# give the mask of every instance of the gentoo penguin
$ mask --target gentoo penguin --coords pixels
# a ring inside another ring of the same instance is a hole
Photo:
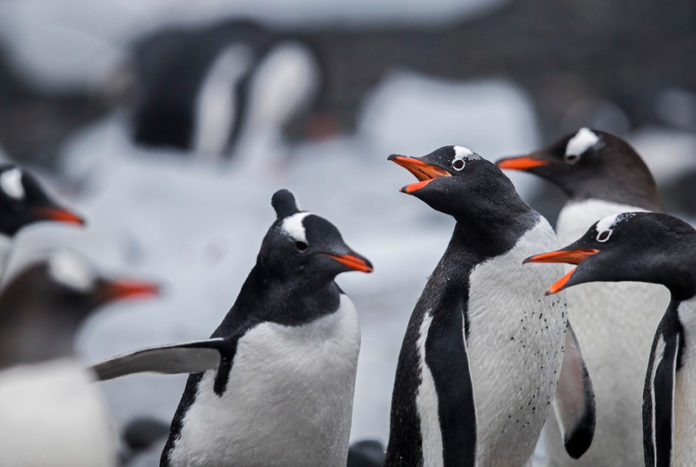
[[[97,274],[83,259],[68,252],[61,252],[29,266],[14,277],[0,295],[0,449],[0,466],[62,466],[91,467],[114,466],[116,461],[115,441],[101,395],[91,383],[93,376],[74,358],[74,341],[79,325],[101,305],[132,297],[153,295],[158,291],[154,284],[140,281],[108,279]]]
[[[133,114],[133,137],[137,144],[153,147],[171,147],[193,152],[199,158],[216,159],[239,149],[241,154],[250,149],[263,158],[265,146],[278,142],[279,135],[290,120],[309,106],[317,96],[321,72],[317,52],[304,40],[274,33],[252,22],[241,20],[232,20],[197,28],[170,27],[142,38],[133,45],[131,60],[139,95]]]
[[[96,365],[94,369],[102,380],[140,371],[167,373],[192,373],[172,422],[170,434],[161,459],[162,466],[346,466],[355,378],[360,339],[356,311],[352,303],[333,280],[338,274],[350,270],[372,272],[370,262],[346,246],[337,228],[321,217],[299,209],[292,194],[285,189],[273,194],[272,203],[278,217],[264,238],[256,263],[245,282],[234,305],[209,340],[143,350]]]
[[[641,464],[640,408],[647,355],[652,332],[660,320],[660,312],[669,304],[669,296],[664,288],[651,284],[632,283],[606,284],[599,283],[568,291],[566,295],[569,315],[591,375],[596,396],[597,412],[596,436],[592,446],[579,462],[564,454],[557,428],[552,418],[547,426],[546,441],[547,452],[554,465],[593,466],[599,465],[632,466]],[[620,138],[605,132],[583,128],[573,134],[567,135],[548,147],[521,157],[503,159],[497,163],[500,168],[523,170],[540,176],[558,185],[569,197],[559,216],[556,228],[560,244],[566,244],[581,236],[596,221],[608,215],[626,211],[661,211],[662,207],[655,183],[646,165],[632,147]]]
[[[608,216],[595,223],[579,240],[560,250],[531,257],[526,262],[578,264],[576,268],[548,288],[547,295],[575,285],[598,281],[636,281],[660,284],[666,287],[671,295],[671,300],[655,332],[650,352],[641,356],[647,363],[643,396],[643,434],[645,466],[685,466],[696,465],[696,374],[696,265],[696,232],[691,226],[677,218],[664,214],[636,212]]]
[[[0,164],[0,282],[4,276],[11,246],[11,240],[22,228],[40,221],[55,221],[79,225],[84,225],[83,219],[67,209],[61,206],[48,195],[35,177],[27,171],[13,164]]]
[[[578,348],[567,328],[564,298],[544,299],[539,297],[551,272],[540,268],[532,272],[522,268],[522,260],[541,245],[557,245],[556,237],[548,222],[520,199],[509,179],[494,165],[468,149],[457,146],[446,146],[420,158],[393,155],[388,158],[409,170],[419,181],[404,187],[401,191],[419,198],[435,209],[454,217],[457,222],[450,242],[413,311],[400,352],[392,401],[390,434],[385,466],[453,466],[524,465],[532,457],[538,437],[560,380],[555,409],[563,425],[569,451],[578,458],[591,443],[594,425],[594,409],[591,385]]]

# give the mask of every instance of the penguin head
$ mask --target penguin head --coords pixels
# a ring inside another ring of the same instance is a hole
[[[346,244],[337,228],[322,217],[300,210],[291,192],[282,188],[273,195],[272,204],[276,212],[277,218],[265,237],[256,263],[269,273],[284,277],[293,277],[299,274],[304,277],[331,281],[338,273],[354,270],[369,273],[374,271],[370,261],[350,248]]]
[[[10,236],[14,235],[25,226],[41,221],[54,221],[78,225],[86,224],[83,219],[67,209],[57,204],[44,190],[36,178],[30,173],[15,165],[1,165],[0,170],[0,233]]]
[[[600,281],[608,282],[627,281],[647,282],[661,284],[669,288],[674,296],[690,297],[696,294],[696,273],[691,262],[683,257],[696,248],[696,233],[690,225],[675,217],[664,214],[644,212],[627,212],[608,216],[596,222],[579,240],[557,251],[536,255],[526,259],[524,263],[569,263],[577,266],[549,288],[545,294],[552,294],[574,285]]]
[[[61,251],[28,266],[23,269],[10,280],[0,295],[0,307],[3,311],[3,320],[0,324],[0,368],[17,363],[27,363],[49,360],[72,354],[75,336],[81,324],[100,306],[117,301],[132,298],[158,295],[158,286],[150,282],[108,278],[100,274],[83,258],[71,252]]]
[[[632,201],[636,205],[635,199],[651,203],[644,207],[659,208],[659,198],[654,180],[646,164],[633,148],[624,140],[612,134],[583,127],[576,132],[566,135],[545,148],[535,151],[523,156],[507,157],[496,162],[501,169],[519,170],[535,174],[557,185],[572,199],[605,199],[609,201]]]
[[[418,197],[436,210],[458,217],[474,214],[480,209],[486,209],[478,201],[483,199],[494,200],[503,197],[517,196],[514,187],[509,179],[494,165],[469,149],[459,146],[444,146],[422,157],[413,157],[398,155],[391,155],[387,158],[410,171],[419,181],[403,187],[400,191]]]

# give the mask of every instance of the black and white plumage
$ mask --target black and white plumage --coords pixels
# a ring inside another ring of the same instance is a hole
[[[582,348],[585,361],[592,376],[597,406],[597,435],[591,448],[579,461],[569,458],[559,440],[558,429],[552,418],[547,425],[546,447],[549,457],[555,464],[574,467],[599,465],[632,466],[642,463],[642,436],[640,428],[640,409],[646,362],[643,356],[648,353],[653,331],[660,319],[661,312],[669,302],[669,295],[665,289],[652,283],[598,283],[566,291],[568,313]],[[522,170],[537,175],[559,186],[570,197],[559,214],[556,228],[559,241],[564,245],[582,236],[593,223],[606,216],[627,211],[662,211],[662,205],[653,177],[642,159],[630,145],[617,136],[593,129],[582,128],[576,132],[566,135],[547,147],[524,156],[502,159],[497,163],[500,168]]]
[[[61,252],[27,267],[13,278],[0,295],[0,413],[2,417],[0,436],[1,464],[11,466],[40,466],[45,465],[87,467],[115,466],[116,461],[115,440],[101,395],[91,383],[93,377],[74,356],[74,342],[79,327],[88,316],[102,305],[118,300],[157,293],[157,287],[152,283],[108,279],[100,275],[80,257],[67,252]]]
[[[57,203],[45,190],[36,178],[29,172],[15,164],[0,164],[0,282],[4,276],[11,247],[11,239],[22,229],[41,221],[54,221],[78,225],[84,225],[84,219]]]
[[[274,193],[272,203],[278,217],[264,239],[255,265],[245,282],[234,305],[210,339],[198,342],[144,350],[94,366],[100,380],[146,370],[165,373],[192,372],[171,426],[169,438],[162,455],[161,465],[184,466],[233,465],[346,466],[355,376],[360,339],[356,312],[352,303],[334,281],[337,274],[351,270],[372,272],[371,264],[345,244],[337,228],[321,217],[299,210],[291,193],[285,189]]]
[[[540,269],[531,273],[521,267],[526,253],[540,246],[558,244],[549,223],[520,199],[510,181],[497,167],[466,148],[455,146],[446,146],[420,158],[393,155],[389,158],[415,175],[419,181],[401,189],[424,201],[436,210],[452,215],[457,221],[450,244],[429,280],[412,314],[400,353],[392,401],[390,436],[386,462],[387,466],[521,465],[529,461],[556,390],[563,358],[567,323],[564,299],[548,300],[540,298],[548,272]],[[591,385],[585,371],[567,373],[566,391],[558,394],[559,398],[578,397],[556,405],[572,446],[585,445],[575,454],[582,454],[591,441],[594,418]],[[567,346],[568,353],[576,352],[573,362],[582,362],[577,346]],[[563,413],[570,406],[577,410]]]
[[[696,464],[696,456],[693,446],[696,440],[696,354],[693,342],[696,335],[696,263],[696,231],[683,221],[665,214],[634,212],[608,216],[595,223],[580,239],[560,250],[531,257],[528,262],[564,262],[578,265],[549,288],[548,293],[553,293],[575,285],[598,281],[636,281],[664,285],[671,293],[671,300],[654,334],[649,355],[642,355],[648,366],[644,375],[643,404],[643,428],[644,458],[646,466],[692,465]]]
[[[316,54],[310,45],[301,39],[274,33],[252,22],[240,20],[231,20],[196,28],[168,28],[142,38],[133,45],[132,64],[138,87],[138,97],[133,114],[133,138],[137,144],[152,147],[170,147],[192,152],[201,158],[214,159],[235,151],[245,155],[249,151],[254,151],[256,156],[264,157],[269,149],[278,150],[274,145],[290,120],[309,106],[317,96],[320,85],[320,68]]]

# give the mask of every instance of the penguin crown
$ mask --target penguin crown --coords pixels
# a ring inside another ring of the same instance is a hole
[[[87,293],[94,287],[95,283],[96,277],[92,269],[85,260],[77,255],[67,251],[62,251],[52,255],[48,261],[48,271],[50,276],[55,282],[78,292]]]
[[[300,212],[300,208],[293,194],[288,189],[280,189],[273,194],[271,203],[276,213],[278,219],[284,218]]]
[[[21,201],[27,196],[22,181],[22,170],[18,167],[10,164],[0,175],[0,189],[2,189],[3,194],[14,200]]]

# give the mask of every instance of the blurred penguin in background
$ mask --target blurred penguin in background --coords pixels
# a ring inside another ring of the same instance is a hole
[[[24,228],[35,223],[43,221],[52,221],[82,226],[86,223],[81,217],[57,203],[44,189],[37,179],[29,172],[13,164],[0,164],[0,284],[4,278],[10,253],[12,238]]]
[[[116,465],[116,436],[112,432],[102,398],[96,387],[91,384],[92,376],[75,357],[74,342],[81,324],[96,310],[102,306],[119,300],[157,295],[158,287],[150,282],[109,279],[97,273],[84,259],[69,252],[60,252],[28,266],[16,275],[0,295],[0,420],[0,467],[23,466],[106,467]]]
[[[133,137],[137,144],[152,147],[170,147],[193,152],[198,158],[215,160],[234,151],[243,154],[250,151],[266,156],[268,148],[274,154],[282,144],[282,131],[293,117],[308,108],[316,97],[320,84],[320,69],[317,55],[305,41],[272,33],[249,21],[232,20],[197,29],[172,28],[156,32],[139,40],[133,45],[132,65],[137,83],[138,95],[133,117]]]

